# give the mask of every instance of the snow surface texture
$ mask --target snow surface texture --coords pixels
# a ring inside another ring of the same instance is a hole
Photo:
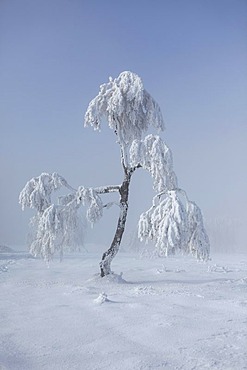
[[[176,257],[149,259],[141,259],[136,255],[120,253],[113,265],[115,273],[100,279],[98,274],[92,276],[98,269],[98,254],[85,253],[64,258],[62,265],[57,259],[47,268],[41,259],[31,259],[18,253],[16,260],[13,254],[1,253],[0,258],[0,276],[1,294],[0,317],[0,370],[8,370],[94,370],[98,369],[117,370],[146,370],[150,369],[183,370],[199,369],[238,370],[247,369],[247,255],[215,256],[208,262],[197,262],[191,258]]]

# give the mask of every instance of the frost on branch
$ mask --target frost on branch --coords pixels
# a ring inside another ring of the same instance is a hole
[[[83,205],[87,205],[88,207],[86,215],[88,220],[91,224],[92,225],[96,222],[102,217],[103,213],[103,203],[100,197],[96,191],[92,188],[88,188],[80,187],[79,188],[77,192],[77,200],[82,201]]]
[[[35,256],[40,255],[47,261],[51,259],[54,253],[58,250],[62,256],[64,248],[74,249],[81,241],[77,240],[81,229],[82,221],[77,213],[77,207],[74,201],[64,206],[57,206],[53,204],[46,209],[40,217],[36,219],[37,227],[36,235],[30,246],[30,253]]]
[[[32,178],[25,186],[20,194],[19,201],[24,210],[24,207],[35,208],[38,213],[31,219],[32,233],[32,240],[30,246],[30,251],[34,256],[41,255],[47,262],[51,259],[54,253],[59,250],[61,255],[64,249],[73,249],[82,244],[85,225],[82,218],[77,212],[81,206],[87,206],[86,214],[86,218],[92,225],[102,217],[104,206],[99,194],[109,193],[119,191],[119,186],[109,186],[97,188],[87,188],[80,186],[77,190],[72,188],[63,177],[57,174],[42,173],[39,177]],[[74,192],[58,197],[58,204],[52,204],[52,193],[62,186]]]
[[[174,254],[177,250],[186,253],[190,253],[199,259],[204,260],[208,260],[210,247],[208,237],[203,224],[203,220],[201,212],[198,206],[193,202],[189,201],[184,191],[177,189],[172,191],[164,192],[154,198],[153,205],[149,210],[140,215],[138,237],[142,240],[146,241],[151,240],[155,241],[155,246],[160,253],[165,255]],[[185,197],[184,203],[180,198]],[[164,199],[160,200],[162,196]]]
[[[175,191],[170,191],[165,194],[165,198],[152,206],[148,211],[140,215],[138,235],[141,240],[153,240],[157,249],[158,249],[160,253],[167,255],[176,253],[175,251],[183,249],[186,242],[187,228],[187,214],[184,206],[182,202]],[[157,200],[157,198],[153,201]]]
[[[203,224],[203,219],[201,211],[199,207],[193,202],[188,202],[188,219],[189,233],[188,248],[190,253],[191,253],[199,259],[204,260],[208,259],[210,250],[210,246],[209,239]]]
[[[30,251],[34,256],[41,255],[45,260],[49,261],[57,250],[62,254],[64,248],[74,249],[78,245],[82,244],[83,237],[83,228],[84,224],[81,217],[78,214],[78,210],[82,205],[87,206],[87,210],[86,215],[89,222],[93,224],[101,218],[103,213],[103,203],[96,189],[79,187],[77,191],[70,186],[63,177],[55,173],[51,174],[47,173],[43,173],[38,177],[32,178],[25,186],[20,194],[19,201],[24,210],[24,207],[35,208],[38,213],[31,219],[32,233],[32,241],[30,247]],[[74,192],[58,198],[58,204],[52,204],[52,193],[61,187],[61,185]],[[119,187],[113,186],[103,187],[98,189],[99,193],[116,191]]]
[[[177,187],[177,181],[176,176],[173,170],[173,163],[172,154],[170,150],[162,140],[159,136],[149,135],[143,140],[134,140],[130,148],[130,162],[133,167],[140,165],[140,166],[149,171],[154,181],[153,186],[156,191],[160,192],[165,190],[169,190],[173,189]]]
[[[34,208],[39,212],[43,212],[51,203],[51,195],[53,191],[58,189],[62,186],[69,187],[69,186],[64,178],[56,173],[51,174],[47,173],[43,173],[38,177],[33,178],[29,181],[28,181],[24,188],[21,192],[19,198],[19,202],[24,210],[25,207]]]
[[[96,130],[100,130],[102,120],[107,119],[110,128],[114,130],[118,137],[120,145],[125,146],[131,144],[134,139],[141,139],[143,134],[148,128],[151,125],[158,130],[164,130],[164,125],[162,115],[158,105],[147,91],[144,89],[142,81],[138,75],[127,71],[122,73],[115,79],[110,78],[108,83],[101,85],[99,93],[90,103],[85,115],[85,126],[92,126]]]

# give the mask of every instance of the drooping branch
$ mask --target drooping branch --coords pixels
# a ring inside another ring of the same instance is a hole
[[[209,239],[204,226],[202,213],[200,209],[195,202],[189,201],[188,204],[188,221],[189,227],[188,248],[188,252],[196,257],[201,260],[207,260],[209,257],[210,248],[210,244]]]
[[[153,198],[152,207],[147,211],[140,215],[138,230],[138,235],[141,240],[153,240],[158,251],[167,255],[176,251],[179,250],[185,253],[190,253],[199,259],[203,260],[207,260],[209,255],[209,240],[204,227],[202,214],[198,206],[189,200],[185,191],[179,188],[167,191],[162,191]],[[185,205],[179,196],[182,195],[185,200]]]
[[[94,188],[95,193],[100,194],[104,194],[108,193],[119,192],[120,186],[121,185],[108,185],[110,186],[106,186],[98,187]]]
[[[87,206],[86,217],[92,225],[102,217],[104,205],[100,197],[101,194],[119,192],[121,185],[112,185],[95,188],[85,188],[80,186],[77,190],[71,187],[63,177],[55,173],[51,174],[47,173],[43,173],[39,176],[31,179],[25,186],[21,192],[19,200],[23,208],[25,207],[34,208],[38,211],[37,215],[32,219],[33,233],[33,238],[30,247],[30,251],[33,255],[37,255],[41,254],[45,260],[51,259],[54,252],[58,250],[62,253],[64,247],[72,246],[78,235],[80,243],[82,239],[79,234],[82,236],[82,227],[84,223],[78,213],[79,208],[83,205]],[[56,204],[51,201],[53,192],[62,187],[72,190],[72,193],[58,197],[58,203]]]
[[[60,251],[60,257],[62,256],[64,248],[69,248],[71,250],[82,244],[82,230],[83,222],[78,213],[79,204],[77,202],[75,198],[68,202],[62,205],[56,205],[52,204],[43,211],[45,212],[38,214],[40,215],[34,219],[34,224],[37,228],[35,235],[30,246],[30,253],[35,256],[40,255],[48,262],[56,251]]]
[[[158,204],[153,203],[151,208],[140,216],[138,236],[142,240],[153,240],[158,250],[166,255],[173,253],[177,250],[181,250],[186,243],[186,236],[187,214],[184,206],[177,195],[176,191],[169,191],[164,195],[164,199],[159,201]]]
[[[58,190],[63,186],[70,190],[75,191],[67,182],[63,177],[56,173],[48,174],[50,173],[42,173],[40,176],[32,178],[33,179],[29,180],[21,192],[19,198],[19,202],[24,210],[25,207],[34,208],[39,212],[43,212],[51,203],[51,196],[52,192]]]
[[[150,134],[145,137],[144,140],[134,140],[130,147],[130,162],[132,166],[141,166],[150,173],[153,179],[153,189],[159,192],[170,190],[177,187],[177,181],[176,176],[173,170],[173,163],[172,154],[169,148],[159,136]]]
[[[85,115],[85,126],[91,126],[96,130],[100,130],[102,121],[106,119],[110,128],[116,132],[119,144],[125,146],[131,144],[135,139],[140,140],[151,124],[157,131],[164,130],[164,121],[160,109],[158,105],[151,96],[144,88],[141,78],[137,75],[128,71],[123,72],[115,79],[110,78],[108,83],[101,85],[98,95],[90,102]]]

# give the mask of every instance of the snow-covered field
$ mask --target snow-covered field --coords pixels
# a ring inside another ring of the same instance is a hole
[[[0,312],[0,370],[37,370],[41,369],[63,370],[67,369],[90,370],[106,369],[111,370],[184,369],[182,370],[203,369],[239,370],[247,368],[247,255],[215,255],[208,263],[199,263],[192,258],[172,257],[168,259],[142,259],[135,255],[120,253],[113,264],[113,270],[118,274],[102,279],[96,275],[101,253],[85,253],[65,257],[62,263],[55,259],[48,269],[42,260],[29,258],[26,253],[0,253],[0,277],[1,291]]]

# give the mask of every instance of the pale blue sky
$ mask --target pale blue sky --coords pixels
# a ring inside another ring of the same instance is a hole
[[[188,192],[189,197],[200,205],[206,218],[223,217],[233,217],[242,218],[246,226],[247,186],[246,160],[247,156],[247,0],[127,0],[123,1],[103,0],[1,0],[0,5],[0,126],[1,130],[0,163],[1,175],[0,244],[25,244],[27,229],[27,213],[22,213],[18,204],[18,194],[29,178],[44,172],[59,172],[75,187],[79,185],[103,185],[122,181],[118,150],[113,133],[106,126],[101,135],[83,127],[83,117],[88,103],[97,94],[99,85],[107,81],[109,76],[116,77],[124,70],[130,70],[136,73],[143,79],[144,85],[160,105],[166,122],[166,130],[163,137],[174,154],[174,165],[180,186]],[[148,206],[152,192],[150,178],[139,171],[133,182],[128,229],[133,229],[139,211]],[[95,241],[109,243],[116,223],[116,211],[111,210],[96,231]]]

